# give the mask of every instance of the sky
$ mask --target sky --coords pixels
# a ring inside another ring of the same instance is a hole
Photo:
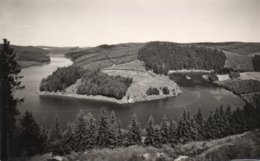
[[[102,44],[112,44],[130,42],[165,41],[182,42],[212,42],[231,41],[260,42],[260,0],[0,0],[0,38],[6,38],[10,40],[12,44],[21,45],[39,45],[62,46],[94,46]]]

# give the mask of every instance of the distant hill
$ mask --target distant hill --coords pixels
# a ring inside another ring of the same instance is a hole
[[[37,47],[29,46],[23,46],[11,45],[11,47],[16,55],[18,63],[23,67],[25,67],[33,65],[41,64],[46,62],[50,62],[50,57],[48,55],[49,52],[48,51]],[[2,48],[2,44],[0,47]]]
[[[144,47],[139,50],[139,59],[144,61],[147,68],[152,69],[155,73],[162,74],[167,74],[169,70],[193,69],[206,70],[220,70],[224,68],[226,57],[224,53],[220,50],[213,48],[202,47],[190,44],[182,44],[170,42],[162,42],[156,41],[154,42],[147,43]]]
[[[260,43],[242,42],[224,42],[214,43],[208,42],[205,42],[201,43],[192,43],[199,46],[212,47],[236,53],[245,55],[249,55],[255,53],[260,52]]]
[[[254,69],[252,60],[255,55],[259,55],[260,53],[260,43],[242,42],[224,42],[216,43],[207,42],[203,43],[193,43],[194,45],[206,47],[215,48],[223,50],[227,57],[225,67],[231,68],[243,71],[253,71]]]
[[[106,44],[95,47],[83,49],[76,51],[68,52],[65,56],[71,59],[77,64],[82,66],[86,68],[102,68],[111,66],[114,64],[121,64],[132,61],[138,59],[139,50],[146,46],[149,42],[147,43],[129,43],[108,45]],[[178,46],[193,46],[205,48],[215,49],[223,51],[226,57],[224,67],[231,68],[242,71],[254,71],[252,60],[255,55],[260,55],[260,43],[240,42],[221,42],[217,43],[207,42],[202,43],[174,43]],[[160,43],[165,43],[164,41]],[[196,53],[195,51],[192,53]]]
[[[50,54],[55,55],[59,55],[68,53],[82,50],[87,49],[89,48],[87,47],[83,48],[77,47],[62,47],[46,46],[36,46],[39,48],[49,51]]]
[[[65,56],[72,59],[75,63],[84,67],[85,68],[102,68],[111,66],[114,64],[121,64],[132,61],[138,59],[138,52],[140,48],[144,46],[144,43],[123,43],[125,44],[108,45],[104,44],[99,46],[79,51],[67,53]]]

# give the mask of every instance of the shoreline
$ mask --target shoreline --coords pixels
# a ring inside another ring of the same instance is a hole
[[[175,95],[153,95],[158,97],[153,97],[146,99],[135,101],[127,101],[123,99],[120,100],[113,98],[100,95],[83,95],[67,93],[59,92],[50,92],[44,91],[42,92],[38,92],[38,95],[41,96],[52,96],[59,97],[80,99],[91,100],[102,101],[114,103],[121,104],[121,105],[130,104],[141,102],[145,102],[157,100],[164,99],[172,97],[176,97],[180,95],[182,93],[178,93],[178,94],[174,96]]]
[[[18,61],[18,63],[21,67],[22,69],[35,66],[45,65],[51,63],[51,61],[45,62],[30,61]]]

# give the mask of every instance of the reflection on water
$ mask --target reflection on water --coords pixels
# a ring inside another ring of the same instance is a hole
[[[237,108],[243,106],[244,102],[238,97],[226,90],[218,87],[212,86],[195,85],[195,86],[182,87],[182,91],[181,96],[148,102],[141,102],[133,104],[121,105],[109,102],[62,97],[46,96],[39,96],[38,93],[41,79],[49,75],[59,67],[71,65],[73,62],[63,57],[51,57],[51,63],[39,66],[35,66],[22,69],[21,75],[23,75],[22,83],[26,86],[27,89],[17,92],[17,96],[25,98],[25,102],[19,105],[19,110],[23,112],[26,110],[32,111],[35,117],[39,121],[44,121],[48,124],[52,122],[56,114],[58,114],[60,118],[63,128],[66,122],[72,120],[77,112],[82,109],[86,112],[90,112],[97,116],[101,107],[105,107],[109,110],[114,110],[118,118],[120,119],[124,126],[126,126],[130,120],[133,113],[137,115],[142,125],[146,124],[147,120],[152,114],[156,122],[160,121],[164,114],[169,118],[178,119],[179,115],[186,109],[194,112],[201,108],[204,114],[207,114],[222,104],[225,106],[230,104],[232,108]]]

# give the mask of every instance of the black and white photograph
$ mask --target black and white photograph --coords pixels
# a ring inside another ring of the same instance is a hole
[[[260,161],[260,0],[0,0],[0,161]]]

